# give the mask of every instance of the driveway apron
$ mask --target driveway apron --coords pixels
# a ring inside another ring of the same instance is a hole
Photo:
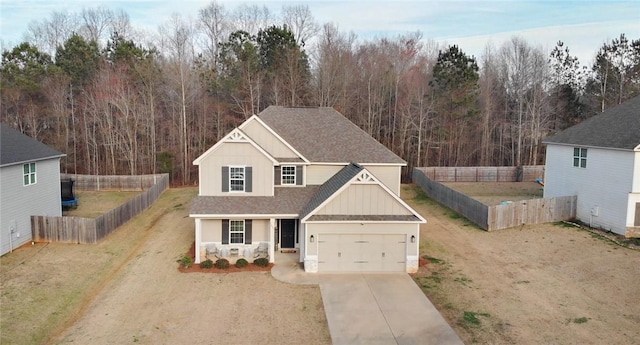
[[[457,335],[411,278],[406,274],[320,274],[319,281],[322,297],[332,339],[333,345],[350,344],[436,344],[440,345],[463,344]]]

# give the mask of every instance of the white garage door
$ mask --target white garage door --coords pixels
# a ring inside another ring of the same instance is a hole
[[[389,234],[318,234],[318,268],[320,272],[405,272],[406,250],[405,235]]]

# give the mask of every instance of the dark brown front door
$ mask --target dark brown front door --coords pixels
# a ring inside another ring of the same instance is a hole
[[[281,248],[295,248],[295,240],[296,220],[292,219],[281,219]]]

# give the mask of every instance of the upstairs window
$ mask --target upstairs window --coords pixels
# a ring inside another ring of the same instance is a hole
[[[23,165],[23,185],[26,186],[31,185],[36,183],[36,163],[34,162],[32,163],[28,163]]]
[[[281,184],[284,185],[295,185],[296,183],[296,167],[294,166],[283,166],[281,170]]]
[[[575,167],[586,168],[587,160],[587,149],[585,148],[574,148],[573,166]]]
[[[229,177],[229,181],[230,191],[241,191],[241,192],[245,191],[245,167],[230,167],[229,172],[230,172]]]

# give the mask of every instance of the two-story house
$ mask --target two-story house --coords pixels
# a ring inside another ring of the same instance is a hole
[[[544,198],[577,195],[576,218],[584,223],[628,237],[640,237],[640,95],[607,110],[561,132],[543,141],[547,146]]]
[[[213,245],[223,253],[250,256],[261,243],[268,243],[269,260],[274,263],[276,250],[297,252],[307,272],[366,271],[388,271],[415,272],[418,266],[419,225],[427,221],[399,198],[401,168],[407,163],[332,108],[304,108],[271,106],[258,115],[254,115],[228,134],[193,162],[199,167],[199,194],[194,201],[189,215],[195,220],[196,264],[205,259],[208,246]]]

